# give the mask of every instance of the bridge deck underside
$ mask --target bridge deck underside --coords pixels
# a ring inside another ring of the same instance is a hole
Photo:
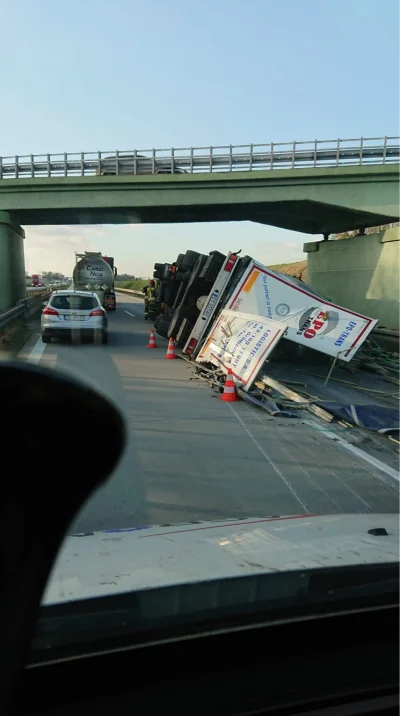
[[[156,206],[135,208],[121,207],[99,208],[68,208],[24,210],[13,212],[15,219],[23,225],[98,224],[166,223],[215,222],[232,221],[252,221],[301,232],[313,234],[321,234],[368,227],[392,222],[394,217],[387,214],[357,210],[305,200],[257,203],[197,205],[187,206]]]

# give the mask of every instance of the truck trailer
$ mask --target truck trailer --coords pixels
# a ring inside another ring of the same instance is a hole
[[[114,285],[115,278],[117,271],[114,265],[114,257],[102,256],[101,252],[85,252],[75,254],[76,263],[72,275],[73,287],[77,290],[84,290],[93,291],[97,294],[102,305],[106,310],[116,310],[116,299]]]
[[[162,335],[173,338],[184,354],[200,363],[208,353],[203,349],[212,338],[213,330],[222,311],[226,310],[264,318],[284,325],[284,340],[306,347],[345,361],[350,361],[378,321],[337,305],[298,279],[272,270],[249,256],[242,256],[240,251],[231,251],[225,256],[214,250],[207,256],[199,254],[192,268],[184,270],[185,260],[180,255],[174,265],[176,271],[171,275],[167,265],[156,264],[155,275],[160,278],[160,295],[164,292],[166,299],[164,307],[160,303],[160,314],[155,323],[156,330]]]

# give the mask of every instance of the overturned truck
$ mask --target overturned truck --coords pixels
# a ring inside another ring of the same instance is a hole
[[[174,264],[155,264],[154,278],[158,279],[156,331],[166,337],[172,337],[185,354],[198,361],[210,360],[210,351],[206,349],[213,343],[212,360],[226,368],[221,335],[227,346],[227,325],[232,335],[232,317],[236,313],[247,317],[238,334],[242,353],[243,343],[254,351],[251,325],[261,321],[267,336],[273,333],[289,342],[319,351],[333,357],[346,361],[351,359],[378,321],[336,305],[300,280],[272,270],[248,256],[240,256],[241,252],[229,252],[226,256],[216,250],[207,255],[190,251],[179,255]],[[217,327],[222,331],[218,345],[214,334]],[[259,344],[261,330],[259,326],[253,338]],[[221,313],[225,315],[225,323],[221,323]]]

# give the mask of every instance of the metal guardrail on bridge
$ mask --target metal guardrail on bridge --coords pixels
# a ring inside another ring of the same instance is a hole
[[[31,155],[20,155],[0,157],[0,179],[20,179],[29,178],[107,175],[177,174],[283,169],[395,164],[400,162],[399,137],[370,138],[300,141],[277,143],[160,149],[69,153]]]

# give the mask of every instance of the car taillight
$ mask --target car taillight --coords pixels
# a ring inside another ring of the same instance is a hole
[[[90,312],[89,316],[91,317],[98,316],[104,316],[105,314],[104,310],[99,308],[100,309],[96,309],[91,312]]]
[[[224,268],[225,271],[230,272],[232,269],[236,261],[237,257],[237,255],[235,254],[231,254],[231,255],[227,261]]]
[[[186,351],[186,354],[189,355],[192,353],[198,342],[198,340],[194,338],[193,337],[190,341]]]
[[[46,315],[50,315],[57,316],[60,314],[56,310],[48,306],[43,309],[43,314]]]

